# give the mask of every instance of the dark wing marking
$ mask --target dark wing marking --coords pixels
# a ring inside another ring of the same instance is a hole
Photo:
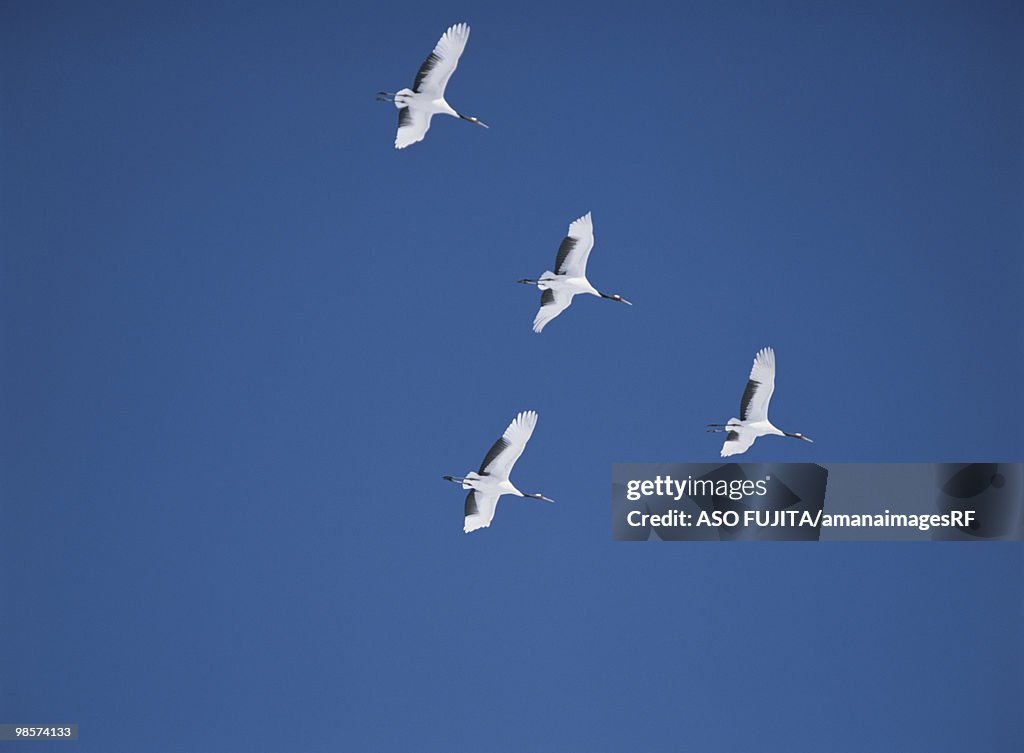
[[[493,445],[488,452],[483,461],[478,472],[478,473],[483,474],[488,466],[508,447],[509,443],[501,436]]]
[[[477,515],[479,511],[475,496],[475,490],[471,490],[467,496],[465,502],[464,517],[469,517],[473,515]]]
[[[419,69],[414,83],[413,90],[419,94],[420,88],[424,80],[440,61],[440,58],[433,52],[431,52]]]
[[[412,125],[412,116],[408,107],[405,107],[398,110],[398,127],[399,129],[407,125]]]
[[[570,254],[577,244],[577,239],[567,236],[562,242],[558,250],[556,259],[555,270],[557,274],[563,273],[563,265]]]
[[[729,431],[726,438],[726,442],[733,441],[737,440],[739,438],[739,434],[735,431]]]
[[[749,411],[750,404],[758,387],[762,384],[756,380],[750,379],[747,383],[741,399],[740,416],[740,420],[747,420]]]
[[[542,293],[541,306],[547,305],[555,303],[555,295],[553,290],[549,289],[545,289]]]

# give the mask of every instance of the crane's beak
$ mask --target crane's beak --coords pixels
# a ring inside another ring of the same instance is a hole
[[[814,443],[814,441],[810,438],[806,436],[800,434],[800,438],[810,443]]]
[[[477,125],[486,128],[490,127],[484,123],[477,117],[458,114],[458,117],[469,122],[473,123]]]
[[[539,494],[537,494],[534,498],[542,500],[550,503],[554,503],[556,501]]]
[[[597,295],[603,298],[627,304],[628,305],[633,305],[631,302],[625,299],[619,294],[608,294],[597,291]]]

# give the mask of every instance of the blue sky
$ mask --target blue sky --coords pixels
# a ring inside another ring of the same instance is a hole
[[[1024,408],[1019,396],[1024,176],[1024,12],[1018,3],[890,3],[474,4],[470,3],[6,3],[0,13],[1,245],[0,476],[0,722],[78,722],[81,751],[403,750],[568,751],[1010,750],[1021,735],[1024,607],[1020,545],[629,545],[610,542],[609,483],[611,462],[712,462],[721,444],[702,425],[733,416],[755,351],[771,344],[779,362],[772,418],[816,444],[764,438],[745,457],[755,462],[1022,461]],[[376,90],[406,87],[444,28],[464,19],[473,33],[447,94],[452,105],[491,124],[490,131],[438,117],[424,143],[394,151],[395,108],[373,102]],[[559,499],[556,506],[505,498],[490,530],[462,535],[462,494],[439,477],[473,469],[513,415],[537,409],[540,424],[513,477],[520,487]],[[587,272],[596,286],[634,301],[632,309],[587,297],[535,336],[537,293],[513,282],[548,270],[569,221],[592,210],[597,240]]]

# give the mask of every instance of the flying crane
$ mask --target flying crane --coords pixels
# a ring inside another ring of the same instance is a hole
[[[561,243],[557,253],[554,272],[547,271],[538,279],[519,279],[519,283],[535,285],[542,291],[541,305],[533,324],[533,332],[540,333],[548,323],[569,307],[574,296],[584,293],[632,305],[620,295],[602,293],[592,286],[586,277],[587,260],[594,244],[593,224],[590,212],[569,224],[568,234]]]
[[[519,413],[487,453],[478,472],[471,472],[463,477],[443,476],[445,480],[461,484],[463,489],[469,489],[464,508],[464,529],[466,533],[489,526],[494,516],[499,497],[508,494],[551,502],[555,501],[536,493],[530,494],[519,491],[509,480],[511,469],[521,455],[536,426],[538,415],[534,410]]]
[[[728,432],[721,451],[722,458],[743,453],[750,448],[757,438],[766,435],[776,435],[796,438],[809,442],[814,441],[800,433],[788,433],[777,428],[768,419],[768,406],[774,390],[775,373],[776,368],[773,348],[767,347],[762,349],[756,354],[748,380],[741,399],[740,418],[732,418],[725,424],[708,424],[710,432]]]
[[[404,88],[394,93],[380,91],[377,96],[378,100],[394,103],[399,112],[398,127],[395,142],[395,149],[403,149],[422,140],[429,129],[433,114],[443,114],[457,117],[485,128],[489,127],[476,117],[460,114],[449,105],[444,98],[445,88],[466,46],[470,30],[467,24],[460,23],[450,27],[439,40],[434,49],[420,67],[412,89]]]

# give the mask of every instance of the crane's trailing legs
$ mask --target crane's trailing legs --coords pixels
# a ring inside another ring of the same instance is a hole
[[[414,93],[411,89],[403,89],[398,92],[394,93],[383,91],[377,92],[377,100],[384,102],[394,103],[396,108],[400,109],[408,106],[410,99]]]

